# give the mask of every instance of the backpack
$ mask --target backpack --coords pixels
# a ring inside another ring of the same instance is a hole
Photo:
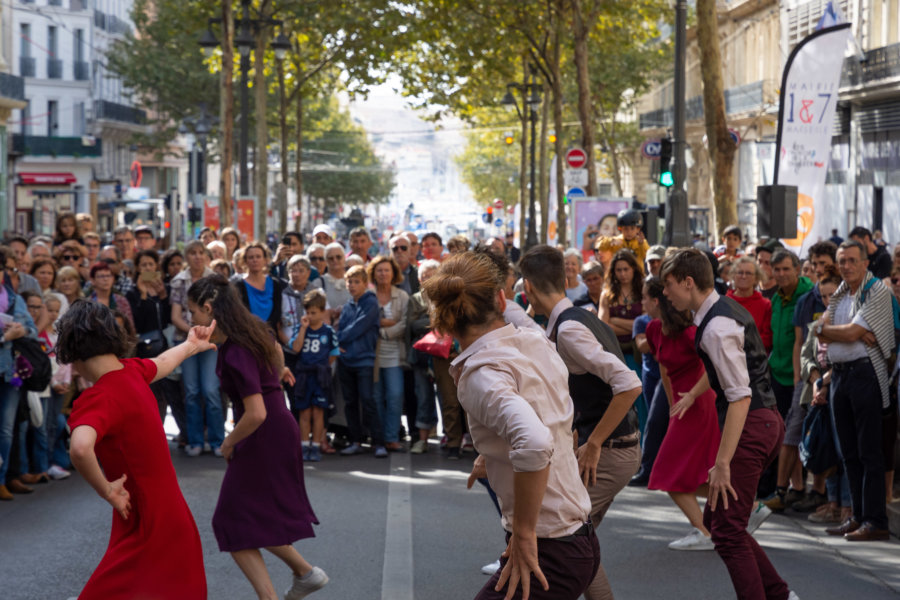
[[[12,353],[15,366],[17,370],[23,362],[27,362],[31,370],[30,374],[22,378],[22,388],[28,391],[43,392],[49,384],[52,376],[52,367],[50,359],[42,343],[36,338],[22,337],[12,341]],[[11,315],[14,313],[16,293],[7,286],[7,291],[10,301],[7,314]]]

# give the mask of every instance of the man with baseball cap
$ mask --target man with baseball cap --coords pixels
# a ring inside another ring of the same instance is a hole
[[[655,245],[650,247],[646,257],[647,267],[647,271],[650,276],[659,277],[661,263],[665,256],[666,247],[662,245]]]
[[[326,246],[334,241],[334,231],[328,224],[318,224],[313,231],[313,237],[316,243]]]

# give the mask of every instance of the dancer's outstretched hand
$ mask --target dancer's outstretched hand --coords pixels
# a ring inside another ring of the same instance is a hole
[[[187,341],[193,345],[197,354],[211,349],[216,349],[216,345],[210,341],[216,327],[216,322],[214,319],[209,326],[194,326],[189,330]]]

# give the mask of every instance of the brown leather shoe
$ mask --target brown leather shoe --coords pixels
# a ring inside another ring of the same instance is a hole
[[[866,522],[855,531],[845,534],[844,538],[848,541],[886,541],[890,539],[890,535],[888,529],[878,529],[873,524]]]
[[[9,482],[8,487],[9,491],[19,494],[25,494],[32,493],[34,489],[26,485],[18,479],[14,479]]]
[[[14,499],[14,497],[7,487],[4,485],[0,485],[0,501],[10,501]]]
[[[34,474],[29,473],[27,474],[22,474],[19,478],[23,483],[31,485],[36,484],[49,483],[49,478],[46,473]]]
[[[860,524],[851,517],[838,526],[825,529],[826,534],[835,536],[842,535],[842,536],[853,532],[860,528]]]

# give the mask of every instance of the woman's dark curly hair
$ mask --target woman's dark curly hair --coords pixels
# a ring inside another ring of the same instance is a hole
[[[268,365],[275,372],[281,368],[281,358],[269,326],[251,313],[241,300],[237,291],[223,276],[216,274],[204,277],[193,283],[188,290],[187,297],[189,301],[200,307],[208,303],[212,306],[212,315],[216,322],[216,328],[236,344],[248,350],[261,363]]]
[[[81,299],[74,302],[56,324],[58,338],[56,350],[58,364],[69,364],[79,360],[84,361],[99,355],[112,354],[118,357],[129,356],[136,340],[117,325],[113,311],[106,306],[96,302]]]

